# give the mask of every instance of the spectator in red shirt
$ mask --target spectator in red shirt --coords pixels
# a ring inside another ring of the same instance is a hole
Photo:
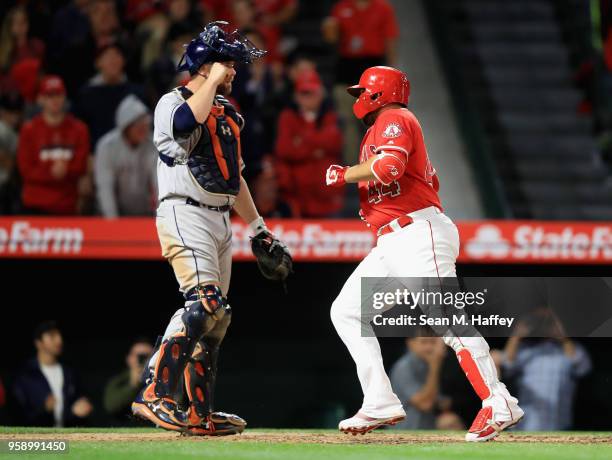
[[[394,10],[387,0],[341,0],[335,4],[329,17],[324,20],[323,27],[324,38],[331,43],[337,44],[340,59],[338,65],[336,82],[346,84],[356,81],[366,68],[377,65],[395,65],[395,44],[399,32]]]
[[[324,89],[316,71],[308,71],[299,75],[295,83],[295,107],[285,109],[279,117],[276,150],[279,183],[284,200],[295,206],[302,217],[328,217],[341,210],[343,203],[343,191],[330,193],[330,189],[325,187],[320,177],[324,177],[327,163],[338,161],[342,146],[342,135],[338,125],[338,118],[325,99]]]
[[[41,40],[29,37],[29,22],[27,12],[25,8],[21,6],[17,6],[9,11],[4,19],[0,36],[0,72],[7,72],[11,66],[23,59],[32,58],[42,60],[44,56],[45,48],[44,44]]]
[[[90,149],[88,129],[84,123],[65,112],[65,85],[59,76],[47,76],[40,83],[39,102],[43,111],[22,127],[20,134],[17,156],[18,167],[23,181],[22,196],[22,203],[26,213],[72,215],[78,212],[77,206],[79,199],[79,180],[87,175],[88,158]]]
[[[363,134],[363,126],[354,119],[352,112],[353,99],[346,91],[346,86],[354,84],[366,68],[378,65],[395,65],[395,45],[399,32],[394,10],[387,0],[340,0],[334,6],[329,17],[324,20],[322,29],[325,40],[338,46],[338,55],[334,92],[334,100],[345,125],[344,162],[351,164],[358,163],[358,155],[361,135]]]

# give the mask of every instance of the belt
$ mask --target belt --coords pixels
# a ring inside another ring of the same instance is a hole
[[[219,212],[226,212],[232,210],[232,205],[212,206],[202,203],[201,203],[188,197],[187,199],[186,197],[186,204],[198,207],[202,207],[208,209]]]
[[[399,217],[393,220],[387,224],[379,228],[377,234],[378,237],[396,231],[398,231],[416,221],[423,220],[427,220],[432,218],[436,215],[443,212],[434,206],[430,206]]]
[[[198,202],[198,201],[194,200],[188,197],[185,199],[185,203],[192,206],[201,207],[218,212],[226,212],[232,210],[232,205],[213,206]],[[170,198],[165,198],[160,201],[164,201],[168,199]]]
[[[378,237],[401,229],[413,223],[414,222],[413,218],[408,215],[404,215],[379,228],[377,234]]]

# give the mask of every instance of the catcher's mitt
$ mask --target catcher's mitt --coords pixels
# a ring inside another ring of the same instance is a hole
[[[259,268],[265,278],[276,281],[285,281],[292,271],[293,263],[292,258],[285,244],[284,244],[267,231],[262,231],[251,239],[251,247]]]

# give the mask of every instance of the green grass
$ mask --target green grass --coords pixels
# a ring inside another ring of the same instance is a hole
[[[494,442],[478,444],[439,441],[427,443],[383,444],[365,444],[366,437],[356,437],[353,444],[290,443],[250,440],[233,441],[228,439],[175,438],[160,440],[140,440],[104,441],[104,435],[122,433],[136,437],[160,432],[147,429],[53,429],[9,427],[0,427],[0,439],[6,439],[8,435],[27,435],[32,439],[35,434],[47,435],[57,434],[59,440],[64,435],[78,433],[98,435],[100,440],[71,441],[69,454],[0,454],[0,459],[38,459],[55,458],[59,459],[110,460],[120,459],[141,460],[213,459],[236,460],[282,460],[323,459],[327,460],[354,459],[372,460],[376,459],[429,460],[439,459],[486,460],[516,459],[525,460],[549,460],[612,459],[612,443],[570,443],[566,443],[528,442]],[[330,436],[334,432],[322,430],[248,430],[247,433],[260,434],[286,435],[310,433]],[[596,436],[597,440],[612,439],[612,433],[554,433],[554,435],[569,435],[574,442],[584,436]],[[539,434],[544,440],[547,433]],[[413,436],[419,436],[419,432],[412,432]],[[373,433],[365,436],[379,436]]]

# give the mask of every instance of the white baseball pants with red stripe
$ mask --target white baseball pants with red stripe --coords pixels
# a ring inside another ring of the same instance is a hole
[[[435,207],[429,207],[409,214],[415,221],[406,227],[380,237],[376,245],[347,280],[331,308],[331,319],[339,335],[347,347],[357,367],[357,372],[364,396],[361,412],[369,417],[384,418],[404,413],[402,404],[393,391],[384,366],[377,337],[363,337],[361,315],[361,277],[456,277],[455,262],[459,252],[459,237],[457,229],[453,222]],[[483,407],[492,405],[495,421],[504,421],[512,419],[512,411],[518,401],[509,394],[504,384],[500,382],[485,339],[481,337],[460,338],[456,337],[443,337],[445,343],[453,348],[474,389],[483,401]]]

